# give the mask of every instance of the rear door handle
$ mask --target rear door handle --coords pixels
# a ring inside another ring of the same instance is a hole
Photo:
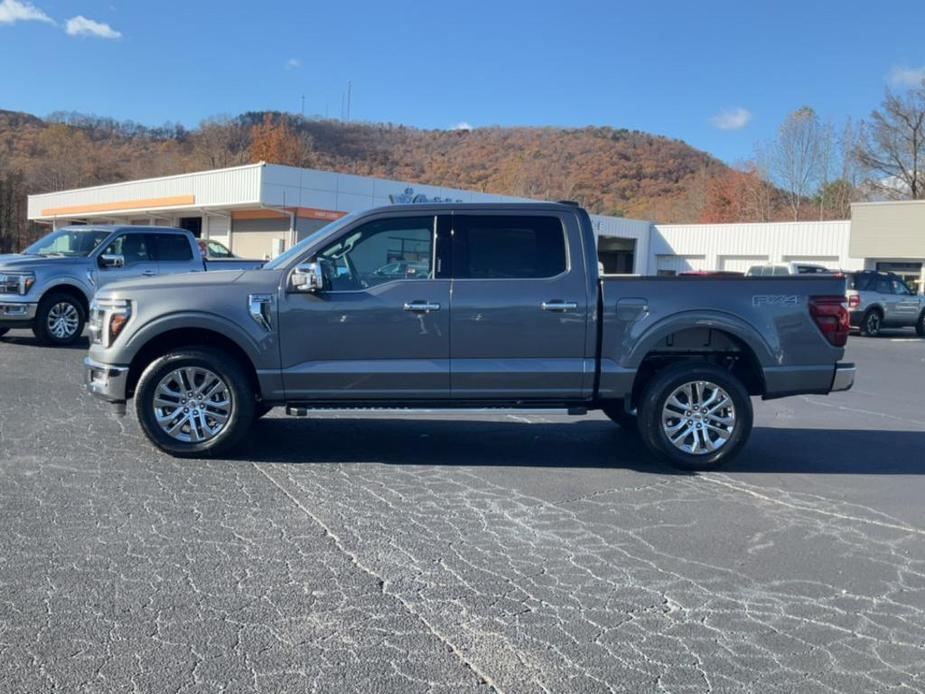
[[[546,311],[561,312],[577,310],[578,306],[577,302],[563,301],[557,300],[543,302],[541,305],[542,310]]]
[[[405,311],[424,313],[440,310],[441,306],[439,303],[435,303],[423,301],[412,301],[414,302],[405,303],[403,307]]]
[[[157,275],[157,271],[153,270],[145,270],[140,273],[144,276],[153,276]]]

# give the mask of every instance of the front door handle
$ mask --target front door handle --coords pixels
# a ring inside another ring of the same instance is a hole
[[[423,301],[412,301],[414,302],[405,303],[403,307],[405,311],[424,313],[440,310],[441,306],[439,303],[435,303]]]
[[[578,306],[577,302],[557,300],[543,302],[541,305],[542,310],[546,311],[561,312],[577,310]]]

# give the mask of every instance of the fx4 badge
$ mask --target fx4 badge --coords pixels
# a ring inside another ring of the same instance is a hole
[[[800,297],[797,295],[753,295],[752,300],[753,306],[757,307],[770,306],[785,306],[798,305],[800,302]]]

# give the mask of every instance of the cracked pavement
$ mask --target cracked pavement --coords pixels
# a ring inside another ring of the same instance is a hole
[[[856,390],[827,397],[810,396],[756,404],[756,433],[740,460],[720,472],[686,476],[648,461],[636,441],[599,415],[573,418],[549,414],[452,417],[436,414],[361,417],[353,412],[290,420],[277,411],[259,423],[234,460],[173,460],[147,445],[132,415],[120,420],[82,391],[82,351],[39,348],[28,333],[16,330],[0,341],[0,678],[4,691],[174,691],[835,692],[925,691],[925,417],[920,400],[925,380],[925,340],[851,338],[848,356],[860,366]]]

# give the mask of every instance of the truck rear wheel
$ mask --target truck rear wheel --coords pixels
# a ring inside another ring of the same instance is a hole
[[[860,326],[860,331],[862,335],[870,337],[877,337],[880,333],[882,321],[882,316],[878,310],[874,309],[870,309],[863,316]]]
[[[74,343],[81,337],[86,319],[85,311],[80,301],[70,294],[57,292],[44,296],[38,306],[33,326],[33,333],[39,341],[47,345],[58,346],[66,346]]]
[[[220,455],[232,449],[246,434],[254,420],[255,399],[249,376],[237,361],[221,351],[205,348],[187,348],[169,353],[152,362],[141,375],[135,395],[135,409],[144,433],[155,446],[176,457],[199,457]]]
[[[700,362],[678,363],[656,374],[645,389],[638,410],[640,435],[647,448],[659,458],[676,467],[688,470],[707,470],[714,469],[734,458],[746,443],[752,429],[753,417],[751,403],[748,393],[738,378],[727,371],[711,364]]]

